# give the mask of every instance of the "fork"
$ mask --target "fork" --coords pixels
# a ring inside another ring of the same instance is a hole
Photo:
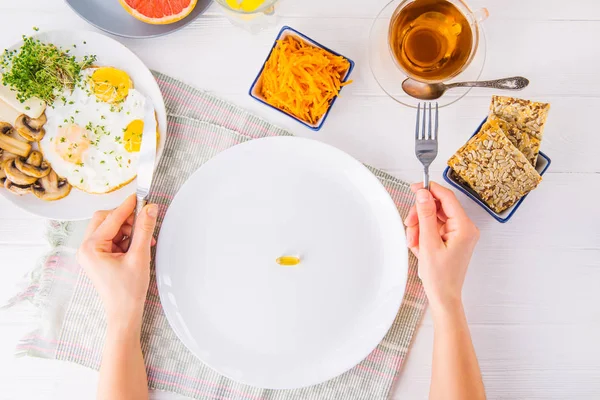
[[[421,103],[418,104],[417,112],[415,138],[415,153],[418,159],[422,164],[424,168],[424,174],[423,183],[425,189],[429,189],[429,167],[436,157],[438,152],[438,105],[436,101],[435,106],[435,118],[433,130],[432,129],[432,107],[431,103],[423,103],[423,117],[421,121]],[[428,128],[426,131],[426,124]]]

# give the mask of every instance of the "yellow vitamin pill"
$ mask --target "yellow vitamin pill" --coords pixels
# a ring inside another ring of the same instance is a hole
[[[276,259],[277,264],[284,266],[293,266],[298,265],[301,261],[299,257],[293,256],[282,256]]]

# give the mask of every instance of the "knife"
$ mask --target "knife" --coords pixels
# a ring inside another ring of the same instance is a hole
[[[146,199],[149,193],[155,166],[157,137],[157,122],[155,116],[155,110],[151,101],[146,99],[144,107],[144,126],[142,134],[142,138],[140,148],[138,165],[136,197],[137,200],[131,232],[129,246],[132,243],[137,217],[147,203]]]

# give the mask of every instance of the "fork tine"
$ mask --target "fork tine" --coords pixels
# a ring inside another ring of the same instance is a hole
[[[428,128],[428,133],[427,140],[433,140],[434,138],[432,135],[432,110],[431,103],[429,103],[429,109]]]
[[[434,139],[437,140],[438,138],[438,104],[436,101],[435,114],[435,118]]]
[[[426,138],[426,103],[424,103],[423,111],[422,130],[422,135],[421,139],[425,140]]]
[[[418,103],[417,114],[416,121],[415,140],[419,140],[419,136],[420,114],[420,103]]]

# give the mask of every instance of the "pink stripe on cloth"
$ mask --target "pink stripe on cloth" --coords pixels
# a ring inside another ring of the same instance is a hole
[[[376,348],[367,358],[369,361],[380,364],[385,365],[390,368],[395,370],[399,366],[402,359],[401,355],[396,356],[387,354],[378,348]]]
[[[195,134],[209,134],[213,137],[218,137],[219,132],[211,132],[207,130],[200,130],[200,128],[193,125],[187,125],[184,123],[180,123],[172,121],[169,121],[167,125],[179,128],[177,132],[170,130],[169,137],[178,139],[182,140],[186,140],[193,143],[198,143],[215,150],[219,152],[224,151],[232,146],[226,142],[222,143],[218,142],[217,144],[222,144],[222,146],[214,146],[211,142],[201,138],[197,138],[192,135]],[[189,136],[179,131],[183,130],[189,130],[191,129],[193,130]]]
[[[417,282],[413,281],[409,281],[405,291],[405,295],[407,294],[412,296],[416,298],[425,298],[425,295],[424,290],[421,284]]]
[[[230,117],[238,117],[229,110],[225,108],[219,107],[215,104],[207,101],[206,100],[180,88],[179,87],[159,78],[155,78],[157,82],[161,84],[169,87],[185,94],[192,97],[201,102],[217,110],[222,111]],[[198,111],[202,112],[202,110],[198,109],[194,106],[187,104],[182,103],[179,99],[175,99],[168,95],[163,92],[163,94],[171,100],[176,101],[181,105],[185,107],[194,109]],[[262,133],[269,134],[268,129],[252,122],[248,120],[245,121],[262,132]],[[230,129],[235,130],[232,126]]]
[[[69,275],[74,275],[78,276],[78,275],[80,271],[78,265],[77,268],[70,267],[59,262],[55,262],[57,263],[48,264],[44,266],[45,271],[46,270],[53,271],[58,271],[66,273]]]
[[[379,371],[372,368],[367,367],[361,364],[360,364],[355,367],[355,368],[359,369],[372,373],[386,377],[393,378],[395,377],[395,373],[393,374],[391,374]]]
[[[166,98],[172,101],[179,102],[179,104],[184,104],[182,103],[181,103],[175,98],[167,94],[165,97]],[[231,126],[224,122],[222,122],[223,126],[226,128],[231,130],[235,130],[235,127]],[[202,110],[194,106],[190,105],[183,105],[186,107],[201,112]],[[210,104],[213,106],[215,105]]]
[[[393,198],[398,196],[398,200],[401,204],[405,204],[412,205],[414,202],[414,195],[403,192],[398,191],[389,187],[384,184],[384,187]]]
[[[30,298],[35,296],[39,287],[39,284],[33,284],[29,286],[25,289],[25,290],[13,297],[9,302],[18,302],[27,298]]]
[[[264,399],[261,397],[257,397],[241,391],[191,376],[172,372],[151,366],[147,366],[147,369],[200,383],[208,384],[208,385],[231,391],[237,393],[242,394],[252,399],[260,400]],[[68,347],[75,347],[87,352],[92,352],[93,350],[87,347],[77,343],[61,341],[47,338],[37,334],[26,337],[25,340],[31,340],[31,339],[49,343],[62,345]],[[375,354],[375,358],[380,358],[377,361],[382,361],[381,358],[385,358],[390,357],[378,349],[376,349],[366,358],[371,361],[375,361],[377,360],[370,360]],[[388,361],[396,363],[388,368],[395,369],[400,365],[398,363],[402,361],[402,356],[392,356]],[[389,376],[391,375],[359,364],[358,367],[364,370],[385,376]],[[52,351],[53,350],[40,348],[33,345],[20,345],[23,347],[30,348],[34,348],[37,350]],[[67,356],[78,357],[73,353],[66,350],[58,350]]]
[[[158,289],[156,285],[151,283],[149,286],[148,290],[148,294],[149,293],[153,295],[159,295]]]
[[[160,219],[165,217],[168,207],[168,205],[162,204],[157,204],[158,210],[158,218]]]
[[[211,382],[190,376],[172,372],[153,367],[150,369],[169,375],[171,375],[182,378],[201,383],[207,384],[221,389],[225,389],[245,396],[251,399],[258,400],[263,400],[265,397],[259,397],[251,395],[246,392],[241,391]]]
[[[49,256],[46,260],[47,264],[59,262],[60,261],[60,257],[56,255],[52,255],[54,256]]]
[[[168,137],[175,138],[182,140],[187,140],[193,143],[203,143],[206,141],[201,139],[193,137],[194,136],[189,135],[185,135],[180,133],[174,132],[170,132]],[[175,126],[179,128],[186,127],[185,125],[171,121],[167,124],[170,126]]]
[[[254,400],[262,400],[265,398],[255,396],[243,391],[201,379],[188,375],[167,371],[163,369],[151,366],[146,366],[148,370],[175,377],[186,379],[195,382],[201,383],[220,389],[226,390],[243,395],[248,398]],[[33,339],[48,343],[62,345],[68,347],[74,347],[87,352],[92,352],[93,350],[80,344],[51,339],[38,335],[32,335],[25,338],[25,340],[29,340]],[[23,349],[27,349],[31,348],[40,351],[45,351],[50,352],[54,350],[39,347],[29,344],[19,345]],[[73,352],[65,350],[58,350],[69,357],[77,357]]]
[[[397,362],[385,360],[386,359],[380,359],[376,357],[370,356],[369,355],[366,359],[369,363],[375,365],[392,370],[395,373],[399,365]]]
[[[166,193],[160,192],[154,192],[153,190],[152,195],[153,196],[155,196],[165,198],[170,200],[174,198],[174,195]]]
[[[59,353],[65,355],[69,358],[73,359],[77,359],[85,362],[90,360],[84,356],[75,354],[75,353],[63,351],[58,349],[53,350],[39,347],[32,345],[17,345],[18,350],[34,350],[39,351],[45,353]],[[164,384],[173,385],[181,388],[187,390],[204,395],[210,396],[217,399],[230,400],[232,397],[223,397],[218,395],[214,395],[194,388],[185,386],[177,383],[173,381],[167,381],[163,380],[150,376],[147,380],[151,381]]]
[[[201,139],[197,139],[190,136],[186,136],[179,133],[172,132],[169,136],[173,138],[176,138],[180,140],[186,140],[193,143],[201,143],[205,142],[205,141]],[[174,123],[169,123],[170,125]]]
[[[48,257],[44,266],[44,269],[55,270],[60,270],[72,273],[78,273],[80,269],[79,265],[75,262],[68,263],[64,263],[64,259],[58,255],[54,255],[49,257]]]
[[[209,396],[216,399],[225,400],[229,400],[232,398],[230,397],[225,397],[213,394],[208,393],[203,391],[182,385],[179,384],[175,382],[165,381],[154,377],[150,377],[148,378],[149,382],[153,382],[171,385],[175,386],[187,391],[191,391],[195,393],[200,394],[205,396]]]
[[[162,308],[160,301],[145,300],[145,304],[157,307]]]

